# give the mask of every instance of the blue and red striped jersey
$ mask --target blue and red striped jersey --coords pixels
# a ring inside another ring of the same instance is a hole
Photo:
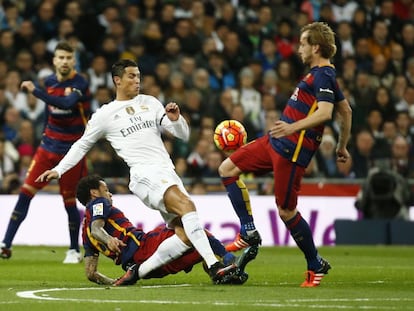
[[[302,119],[314,112],[317,108],[317,102],[323,101],[332,103],[334,105],[345,98],[341,91],[336,80],[336,72],[333,66],[328,66],[315,66],[310,71],[298,84],[295,90],[289,99],[280,119],[288,123],[292,123]],[[292,135],[280,138],[271,138],[271,143],[274,149],[284,157],[306,168],[320,144],[325,124],[321,124],[313,128],[294,133]]]
[[[82,234],[83,243],[86,255],[99,252],[112,259],[116,260],[118,264],[128,262],[133,256],[138,249],[144,232],[136,228],[128,219],[121,210],[112,206],[107,199],[101,197],[93,200],[87,204],[83,223]],[[108,249],[105,245],[94,238],[91,233],[91,225],[93,221],[99,219],[103,219],[105,222],[104,229],[108,234],[121,240],[128,245],[122,250],[121,258],[117,258],[117,255]]]
[[[33,93],[37,97],[44,101],[46,105],[47,120],[41,142],[41,146],[48,151],[59,154],[66,154],[72,144],[82,136],[91,113],[91,109],[90,104],[91,96],[89,88],[89,82],[82,76],[75,72],[70,78],[61,82],[58,81],[56,74],[51,75],[45,79],[45,83],[46,91],[36,88]]]

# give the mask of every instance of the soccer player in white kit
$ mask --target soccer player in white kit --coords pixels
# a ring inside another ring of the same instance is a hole
[[[210,246],[205,232],[201,224],[194,204],[190,198],[181,180],[175,171],[173,163],[163,143],[161,136],[162,131],[166,130],[182,140],[189,140],[189,128],[176,103],[170,102],[164,107],[160,101],[152,96],[139,94],[140,86],[140,72],[136,62],[125,59],[117,62],[112,67],[112,76],[116,90],[116,96],[115,100],[103,106],[93,114],[82,137],[74,143],[69,151],[56,167],[41,174],[36,180],[40,181],[56,179],[78,163],[83,156],[88,152],[97,140],[103,137],[109,141],[116,152],[128,165],[130,169],[130,178],[129,189],[148,206],[159,211],[167,224],[175,229],[176,234],[165,240],[148,260],[139,266],[138,275],[142,277],[151,271],[182,255],[193,245],[203,258],[209,268],[209,274],[214,284],[221,284],[225,278],[234,273],[237,268],[234,264],[225,267],[215,256]]]

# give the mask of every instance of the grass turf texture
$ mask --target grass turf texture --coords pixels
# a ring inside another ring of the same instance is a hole
[[[66,248],[14,246],[11,260],[0,260],[0,310],[58,311],[63,310],[149,310],[153,311],[220,310],[354,310],[362,309],[373,310],[414,310],[414,247],[352,246],[322,247],[319,252],[330,262],[333,267],[318,288],[299,288],[300,283],[304,280],[305,261],[298,249],[291,247],[262,247],[256,259],[249,264],[246,269],[250,276],[248,281],[242,286],[218,286],[212,284],[199,264],[189,274],[181,273],[161,279],[141,280],[134,286],[119,288],[113,288],[96,285],[85,279],[83,264],[71,265],[61,264]],[[112,277],[120,276],[122,271],[107,258],[102,258],[98,270]],[[23,292],[37,298],[22,298]]]

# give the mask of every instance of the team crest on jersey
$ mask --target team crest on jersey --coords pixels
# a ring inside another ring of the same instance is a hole
[[[103,214],[103,203],[97,203],[92,206],[92,212],[93,216],[102,216]]]
[[[134,115],[135,113],[135,111],[133,107],[130,106],[125,108],[127,113],[130,115]]]

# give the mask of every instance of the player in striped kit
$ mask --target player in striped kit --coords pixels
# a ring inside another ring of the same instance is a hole
[[[195,249],[191,249],[178,258],[161,267],[149,272],[145,275],[139,274],[139,266],[155,253],[160,244],[174,234],[174,230],[168,228],[163,224],[148,232],[144,232],[139,228],[135,228],[122,211],[112,205],[112,196],[104,180],[99,175],[89,175],[79,181],[77,193],[77,198],[86,207],[83,225],[83,243],[85,251],[85,270],[87,278],[91,281],[100,284],[113,285],[133,285],[138,279],[159,278],[182,271],[189,272],[195,264],[201,262],[202,258]],[[207,234],[210,244],[215,254],[222,259],[225,264],[235,262],[238,267],[237,273],[223,280],[224,284],[242,284],[248,280],[248,274],[244,272],[244,266],[257,255],[257,248],[253,246],[236,259],[232,253],[228,253],[223,246],[212,234]],[[108,277],[97,271],[100,253],[114,260],[115,264],[122,265],[123,269],[127,271],[125,275],[117,280]]]
[[[18,200],[12,213],[3,241],[0,245],[1,249],[1,257],[6,259],[11,257],[11,245],[19,227],[27,215],[30,203],[35,194],[49,183],[47,182],[35,182],[36,178],[44,171],[53,167],[64,157],[74,142],[78,140],[82,135],[90,115],[90,95],[88,81],[74,70],[75,63],[74,50],[68,42],[59,42],[55,49],[53,63],[56,72],[45,79],[45,90],[39,88],[31,81],[23,81],[21,87],[46,103],[47,121],[40,145],[37,149],[19,194]],[[69,264],[79,263],[82,259],[79,248],[80,215],[76,205],[76,186],[79,179],[87,174],[86,160],[82,158],[79,163],[67,172],[63,178],[59,180],[60,191],[68,217],[70,238],[70,247],[63,262]]]
[[[250,172],[257,175],[273,172],[274,178],[274,193],[280,217],[285,224],[294,240],[305,256],[307,263],[306,279],[300,286],[305,287],[314,287],[319,285],[321,280],[331,267],[327,261],[320,257],[314,244],[312,233],[308,224],[297,209],[297,200],[302,178],[306,168],[320,144],[324,128],[324,123],[332,119],[334,108],[337,113],[340,130],[336,153],[338,162],[346,162],[349,157],[347,146],[350,135],[352,112],[348,102],[339,88],[336,78],[336,72],[330,62],[336,51],[334,33],[326,23],[316,22],[302,27],[300,39],[299,54],[304,64],[310,65],[310,71],[299,83],[288,101],[280,119],[270,129],[269,133],[251,143],[244,146],[237,150],[224,161],[219,168],[219,172],[233,206],[241,222],[241,231],[234,242],[226,246],[227,250],[236,251],[251,245],[257,245],[262,242],[254,223],[250,203],[249,195],[246,187],[239,177],[242,172]]]

